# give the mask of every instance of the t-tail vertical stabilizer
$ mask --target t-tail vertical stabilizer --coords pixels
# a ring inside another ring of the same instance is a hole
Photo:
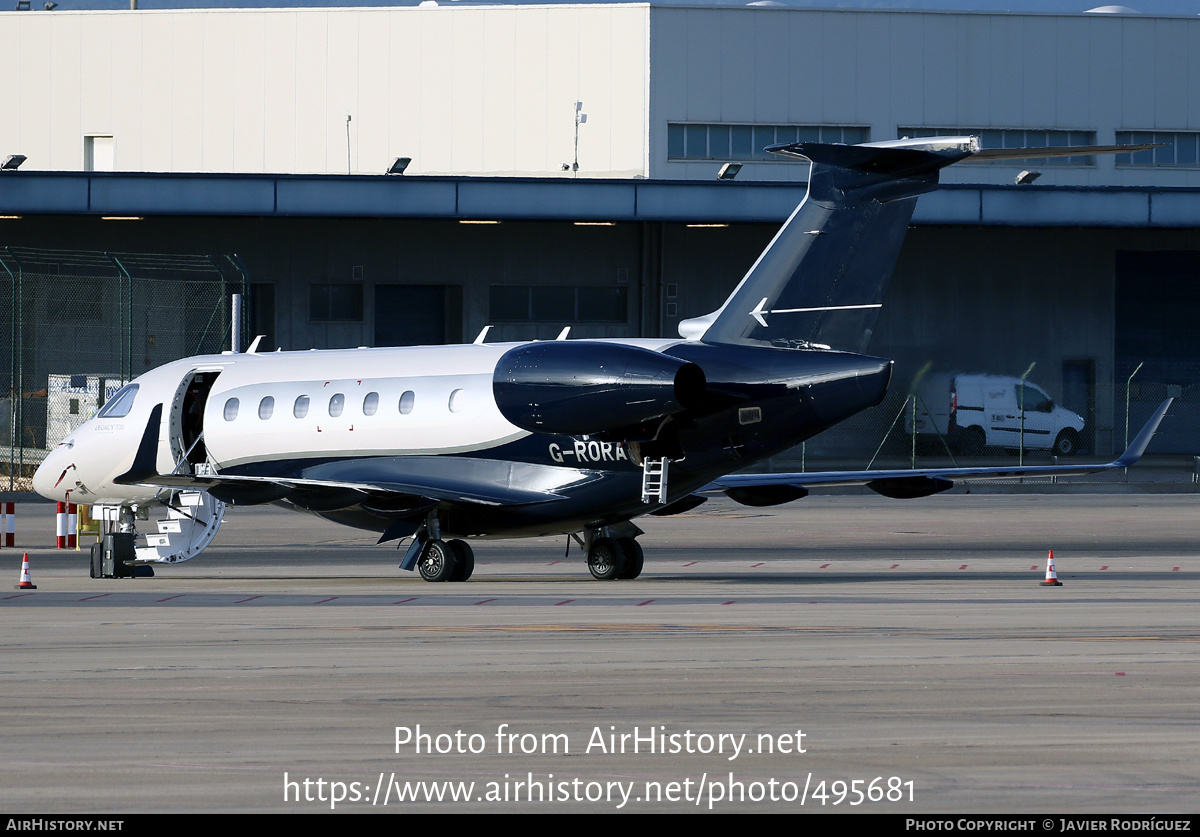
[[[864,352],[869,342],[883,298],[918,196],[937,188],[939,170],[978,152],[978,141],[972,137],[939,137],[849,146],[813,143],[799,143],[769,147],[771,153],[812,161],[807,194],[722,307],[711,314],[683,321],[678,328],[685,339],[707,343],[809,347]]]

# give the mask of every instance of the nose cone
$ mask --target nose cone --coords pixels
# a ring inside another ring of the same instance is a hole
[[[45,498],[58,501],[64,500],[68,489],[74,488],[74,480],[70,478],[74,465],[70,459],[70,449],[65,442],[48,453],[44,461],[36,470],[32,480],[34,491]]]

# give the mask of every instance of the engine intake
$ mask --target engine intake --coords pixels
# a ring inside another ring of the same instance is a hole
[[[519,428],[533,432],[581,435],[632,427],[698,406],[706,390],[705,375],[698,365],[636,346],[585,341],[549,341],[521,345],[505,353],[497,364],[493,379],[493,390],[498,407],[506,419]]]

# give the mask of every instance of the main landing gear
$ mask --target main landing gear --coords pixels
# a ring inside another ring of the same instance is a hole
[[[417,569],[424,580],[431,582],[464,582],[471,577],[474,567],[474,557],[472,548],[466,541],[458,539],[442,540],[437,515],[431,512],[425,524],[418,530],[399,568],[407,570]]]
[[[598,580],[633,579],[640,575],[644,565],[644,555],[641,547],[634,538],[596,538],[588,550],[588,568],[593,577]]]
[[[570,536],[585,550],[589,572],[597,580],[635,579],[640,576],[644,563],[644,552],[635,538],[643,532],[631,523],[625,522],[610,526],[588,529]],[[474,557],[472,547],[462,539],[441,540],[437,518],[432,515],[416,534],[400,566],[404,570],[416,569],[424,580],[431,582],[461,582],[470,579],[474,568]]]
[[[577,536],[573,536],[586,551],[588,568],[592,576],[597,580],[634,579],[641,574],[644,562],[643,550],[635,538],[643,532],[630,522],[617,526],[586,530],[582,542]]]
[[[424,580],[432,582],[442,582],[447,581],[458,582],[468,580],[473,572],[474,564],[473,550],[466,541],[456,539],[448,541],[435,539],[426,541],[417,562],[417,569]]]

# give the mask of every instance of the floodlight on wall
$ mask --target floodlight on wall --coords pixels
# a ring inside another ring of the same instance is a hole
[[[14,154],[6,157],[0,165],[0,170],[11,171],[17,170],[27,159],[26,155]]]
[[[400,175],[404,174],[408,165],[412,162],[412,157],[397,157],[394,158],[385,173],[391,175],[391,174]]]
[[[741,163],[730,162],[722,165],[717,175],[719,180],[734,180],[742,167]]]
[[[1027,185],[1031,184],[1043,174],[1036,170],[1022,170],[1017,176],[1015,180],[1015,185]]]
[[[54,2],[51,0],[46,0],[43,7],[44,11],[51,11],[58,7],[58,3]]]

